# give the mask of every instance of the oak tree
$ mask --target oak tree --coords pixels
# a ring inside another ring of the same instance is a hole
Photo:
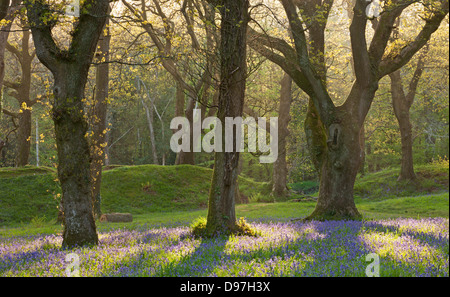
[[[83,104],[85,85],[99,37],[106,21],[109,4],[109,0],[86,0],[80,8],[80,16],[75,22],[69,46],[66,50],[56,43],[52,35],[52,28],[56,25],[57,19],[52,6],[41,0],[25,1],[27,12],[38,59],[52,72],[54,78],[52,116],[54,121],[58,156],[58,176],[62,191],[62,204],[64,216],[63,248],[69,248],[85,245],[94,245],[98,243],[98,238],[93,213],[92,200],[92,191],[90,173],[90,149],[86,135],[88,124],[85,117]]]
[[[304,1],[280,0],[286,14],[293,39],[292,45],[286,41],[251,28],[249,37],[251,46],[284,69],[294,81],[310,98],[308,124],[311,154],[319,171],[320,180],[319,197],[315,210],[307,219],[332,218],[354,218],[360,216],[353,199],[353,188],[356,176],[361,163],[360,133],[376,93],[380,79],[404,66],[426,43],[448,13],[448,1],[425,1],[426,12],[421,17],[425,20],[419,34],[402,48],[387,48],[396,20],[405,9],[418,2],[411,0],[396,0],[384,2],[383,10],[379,17],[370,44],[367,40],[366,30],[370,20],[366,12],[371,2],[363,0],[356,0],[353,9],[353,16],[349,30],[352,53],[356,79],[343,105],[336,105],[326,86],[326,67],[323,56],[325,40],[324,33],[333,0],[314,0]]]

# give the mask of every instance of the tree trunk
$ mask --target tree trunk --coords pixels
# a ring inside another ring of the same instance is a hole
[[[12,16],[10,16],[6,19],[11,22],[9,22],[1,27],[0,34],[0,91],[2,91],[3,85],[3,81],[5,73],[5,64],[4,57],[6,45],[9,35],[12,23]],[[2,7],[1,6],[0,8],[0,12],[1,12],[5,14],[2,18],[1,16],[0,19],[2,19],[7,15],[11,15],[9,7],[9,1],[3,1]],[[1,11],[2,8],[6,11]],[[0,110],[1,112],[1,107]]]
[[[249,2],[246,0],[224,0],[221,9],[222,20],[221,25],[220,65],[221,77],[219,100],[218,118],[222,123],[222,128],[223,143],[225,143],[225,117],[231,117],[233,118],[242,116],[244,103],[246,78],[247,73],[246,60],[246,40],[247,24],[249,20],[248,12]],[[233,134],[233,152],[225,152],[225,150],[215,153],[215,162],[211,187],[209,197],[209,204],[207,222],[207,230],[209,234],[220,232],[230,233],[236,231],[235,197],[237,182],[239,158],[239,151],[236,150],[236,136]]]
[[[176,95],[175,116],[178,117],[186,116],[189,120],[191,129],[191,136],[192,134],[192,115],[193,109],[195,105],[191,101],[186,112],[184,111],[185,103],[185,94],[183,86],[179,83],[177,83]],[[175,163],[177,165],[187,164],[194,165],[195,163],[194,154],[192,150],[192,142],[191,145],[191,151],[189,152],[180,151],[177,155]],[[178,130],[174,130],[173,133],[174,133]],[[191,111],[189,114],[189,109]]]
[[[189,121],[190,125],[190,133],[191,139],[190,144],[190,148],[189,152],[181,151],[178,153],[176,161],[176,165],[181,165],[186,164],[191,165],[195,165],[194,145],[193,132],[194,124],[194,120],[193,116],[196,103],[195,101],[191,99],[184,114]]]
[[[290,119],[290,109],[292,101],[292,80],[289,75],[285,74],[281,82],[281,88],[278,129],[278,157],[276,161],[273,165],[273,182],[272,195],[279,197],[283,197],[288,195],[287,178],[288,173],[286,159],[286,144],[289,133],[288,126]]]
[[[415,180],[416,176],[414,171],[413,154],[412,148],[413,144],[412,131],[412,126],[410,120],[410,109],[411,105],[406,96],[404,93],[400,69],[389,75],[391,79],[391,90],[393,109],[399,125],[401,137],[402,157],[400,174],[398,180]]]
[[[92,127],[93,135],[91,145],[91,171],[94,212],[95,219],[101,217],[101,195],[102,167],[105,161],[105,151],[107,144],[106,136],[107,132],[107,117],[109,85],[109,53],[111,37],[109,33],[109,22],[107,21],[105,25],[106,34],[102,34],[99,40],[98,45],[97,61],[106,63],[98,64],[96,71],[96,78],[93,119]]]
[[[85,0],[80,10],[81,14],[72,33],[72,40],[68,50],[63,50],[58,47],[53,38],[51,30],[53,25],[42,19],[42,15],[51,14],[52,8],[42,0],[24,1],[26,6],[28,19],[35,25],[31,28],[38,58],[52,73],[54,78],[52,117],[54,122],[58,157],[58,175],[62,192],[62,210],[64,214],[64,226],[62,247],[71,249],[78,246],[93,245],[98,244],[98,239],[93,212],[93,203],[90,164],[90,148],[86,134],[88,126],[85,116],[83,100],[85,87],[89,70],[98,41],[106,21],[109,4],[109,0]]]
[[[365,175],[365,171],[366,155],[365,148],[366,144],[365,135],[365,129],[364,125],[363,125],[360,132],[360,138],[359,138],[361,149],[361,165],[359,171],[362,177],[363,176]]]
[[[19,60],[21,68],[21,74],[20,81],[12,83],[8,81],[4,81],[4,85],[14,90],[11,94],[18,102],[20,107],[20,111],[17,115],[19,122],[19,126],[17,136],[17,145],[18,143],[17,153],[15,159],[15,167],[22,167],[28,164],[31,145],[31,124],[32,120],[31,115],[31,108],[36,102],[36,100],[30,100],[31,76],[32,61],[35,55],[29,53],[30,32],[24,29],[22,39],[22,46],[21,50],[17,49],[9,44],[6,40],[5,47]],[[3,81],[3,77],[1,77],[2,83]]]
[[[19,119],[19,125],[17,137],[18,144],[18,148],[16,158],[16,163],[15,161],[17,167],[22,167],[28,164],[31,145],[31,110],[27,109],[21,112],[18,117]]]
[[[316,167],[320,165],[320,183],[319,198],[315,211],[307,218],[342,217],[359,217],[353,198],[353,186],[361,159],[360,132],[370,108],[380,80],[385,76],[401,68],[426,44],[448,13],[448,1],[435,1],[437,8],[427,18],[417,36],[400,49],[387,49],[396,20],[413,1],[400,6],[395,3],[386,3],[383,14],[373,22],[378,22],[369,45],[366,38],[366,31],[368,19],[365,12],[370,2],[363,0],[355,0],[353,10],[353,14],[349,30],[355,78],[352,89],[344,104],[340,106],[335,105],[327,89],[324,75],[326,68],[322,60],[318,59],[324,51],[316,50],[321,48],[326,24],[333,1],[302,1],[280,0],[286,13],[293,39],[293,46],[289,45],[286,41],[249,28],[249,32],[253,36],[252,47],[283,68],[303,91],[309,95],[310,101],[308,116],[305,126],[307,137],[311,138],[310,144],[312,158]],[[324,126],[328,137],[325,146],[321,144]]]
[[[315,210],[307,219],[347,219],[361,217],[354,203],[353,190],[355,181],[361,162],[361,147],[359,141],[361,128],[358,124],[353,122],[346,112],[338,112],[342,114],[338,116],[336,122],[328,127],[328,138],[326,148],[324,151],[320,174],[319,196]]]
[[[150,106],[149,108],[145,101],[143,97],[141,97],[141,102],[145,110],[149,129],[151,148],[152,146],[152,152],[153,164],[158,165],[159,163],[156,146],[155,134],[154,129],[153,123],[154,121],[154,112],[153,105],[152,101]],[[147,98],[151,101],[153,99],[149,98]]]
[[[0,0],[0,20],[3,20],[6,16],[8,12],[8,8],[10,3],[10,0]]]
[[[319,115],[315,107],[311,98],[310,98],[308,102],[308,108],[304,124],[305,135],[306,137],[306,142],[309,154],[314,167],[318,175],[320,176],[321,166],[323,158],[326,148],[326,134],[321,121],[320,120]]]
[[[31,34],[29,30],[23,31],[22,44],[22,48],[20,61],[22,73],[20,87],[17,89],[19,102],[22,108],[22,113],[19,114],[18,147],[18,153],[16,159],[16,164],[18,167],[22,167],[28,164],[31,145],[31,124],[32,120],[31,115],[31,108],[36,101],[30,101],[31,73],[32,62],[34,55],[29,55],[29,42]]]
[[[413,152],[413,147],[412,126],[410,120],[409,112],[398,117],[397,117],[400,129],[401,137],[402,154],[401,167],[400,174],[398,180],[416,180],[416,175],[414,171]]]
[[[91,245],[97,245],[98,239],[94,218],[90,168],[90,147],[86,135],[88,125],[84,117],[84,111],[79,108],[83,96],[87,73],[87,69],[83,69],[73,64],[65,64],[62,71],[55,78],[54,92],[55,96],[55,104],[53,108],[53,117],[55,128],[56,142],[58,150],[58,176],[61,184],[62,194],[62,203],[64,218],[63,247],[71,248],[76,246]]]

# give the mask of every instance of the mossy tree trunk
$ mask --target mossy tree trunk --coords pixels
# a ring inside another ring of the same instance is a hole
[[[58,156],[58,177],[61,184],[62,194],[62,203],[64,218],[63,247],[71,247],[97,244],[98,240],[93,211],[93,202],[90,165],[90,148],[86,134],[88,127],[84,112],[80,107],[83,96],[85,80],[83,76],[87,75],[87,70],[72,62],[60,68],[62,73],[55,80],[54,90],[55,102],[52,110],[54,123]]]
[[[222,16],[221,29],[220,60],[220,68],[221,74],[220,78],[219,97],[218,118],[222,123],[222,134],[223,144],[225,144],[225,117],[231,117],[233,118],[242,116],[243,112],[247,71],[246,62],[246,48],[247,24],[249,20],[248,10],[249,6],[248,0],[224,0],[220,2],[220,11]],[[239,151],[236,150],[236,134],[233,137],[233,152],[225,152],[224,147],[222,152],[215,152],[215,159],[214,168],[209,198],[209,204],[206,229],[210,235],[216,232],[223,232],[227,233],[236,231],[235,198],[237,183],[239,159]]]
[[[327,139],[326,144],[321,156],[321,167],[319,173],[320,184],[319,185],[319,195],[317,204],[312,214],[307,218],[316,219],[343,218],[355,218],[360,216],[353,199],[353,190],[354,184],[361,162],[361,147],[359,141],[361,126],[352,121],[347,111],[343,110],[336,113],[335,122],[327,127]]]
[[[90,166],[90,149],[86,134],[88,126],[84,110],[84,92],[89,70],[98,41],[106,20],[109,6],[109,0],[86,0],[80,10],[81,14],[74,28],[70,45],[68,50],[63,50],[58,47],[53,39],[51,30],[54,23],[47,18],[52,12],[51,8],[43,1],[39,0],[25,1],[25,2],[38,58],[52,73],[54,78],[52,116],[54,121],[58,158],[58,176],[62,191],[62,204],[64,216],[63,248],[71,248],[88,245],[97,245],[98,239],[93,212],[93,205]]]

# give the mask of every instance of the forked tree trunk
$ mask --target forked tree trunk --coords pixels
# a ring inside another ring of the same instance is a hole
[[[93,245],[99,244],[94,218],[90,168],[90,148],[86,134],[88,126],[85,116],[83,100],[85,87],[89,70],[98,41],[106,20],[109,6],[109,0],[85,0],[80,10],[81,14],[76,23],[72,35],[72,40],[68,50],[59,49],[52,36],[51,25],[41,17],[52,13],[51,7],[42,0],[24,1],[26,6],[28,18],[33,25],[31,28],[38,58],[52,72],[54,79],[54,103],[52,107],[52,115],[54,123],[58,156],[58,175],[62,192],[62,205],[64,216],[64,226],[62,247],[71,249],[78,246]]]
[[[448,14],[449,8],[449,0],[435,1],[436,7],[426,18],[424,24],[415,38],[400,49],[387,49],[397,19],[413,1],[386,1],[383,11],[378,18],[373,18],[374,33],[369,45],[366,38],[368,19],[366,12],[371,1],[355,0],[351,15],[350,38],[355,77],[351,92],[342,107],[335,105],[327,89],[324,68],[326,71],[326,65],[319,58],[324,51],[317,51],[322,47],[324,33],[329,13],[333,4],[333,0],[320,0],[304,1],[280,0],[286,13],[294,42],[292,46],[286,41],[249,28],[252,39],[250,46],[284,69],[293,79],[298,86],[310,96],[310,103],[305,128],[306,134],[310,139],[311,156],[315,166],[320,168],[320,188],[319,201],[314,212],[309,218],[330,216],[353,217],[359,216],[353,201],[353,186],[361,157],[361,150],[359,138],[360,132],[372,103],[379,81],[385,76],[403,67],[427,42]],[[324,126],[328,137],[326,145],[320,145],[323,138],[322,130]]]
[[[223,0],[221,9],[222,19],[221,31],[220,60],[221,76],[220,81],[218,118],[222,123],[222,132],[223,144],[225,144],[225,117],[241,117],[243,113],[246,77],[247,73],[246,60],[246,48],[247,24],[249,20],[248,11],[249,4],[248,0]],[[216,152],[212,182],[209,197],[209,204],[207,222],[207,231],[211,234],[218,232],[230,233],[236,231],[235,196],[237,184],[239,157],[239,151],[236,150],[236,138],[234,134],[233,140],[234,148],[232,152]]]

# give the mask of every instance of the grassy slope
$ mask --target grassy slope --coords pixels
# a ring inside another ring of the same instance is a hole
[[[437,164],[435,165],[421,165],[415,167],[417,178],[416,182],[398,182],[397,180],[399,169],[395,168],[388,169],[373,173],[367,175],[359,178],[356,183],[354,189],[355,194],[363,198],[378,199],[383,199],[395,197],[401,197],[423,195],[434,193],[438,193],[444,191],[448,191],[449,187],[449,169],[448,164]]]
[[[105,171],[102,186],[102,212],[131,212],[135,217],[135,223],[163,224],[170,222],[189,222],[196,217],[206,215],[207,200],[212,170],[207,168],[187,166],[169,166],[165,167],[150,165],[129,167],[118,167]],[[448,166],[431,165],[416,167],[419,179],[417,184],[400,184],[396,182],[397,170],[386,170],[359,178],[355,186],[356,205],[366,218],[411,217],[438,216],[448,217],[449,208],[448,193]],[[29,167],[22,169],[0,169],[0,225],[16,225],[20,222],[31,222],[35,226],[40,226],[44,221],[56,218],[57,211],[59,187],[56,181],[56,173],[54,169]],[[313,210],[315,202],[287,202],[276,203],[253,203],[237,206],[237,215],[252,219],[264,217],[269,218],[292,218],[305,216]],[[257,183],[241,177],[238,184],[242,193],[250,197],[257,193],[267,195],[270,185],[263,183]]]
[[[134,214],[191,210],[196,209],[206,209],[212,170],[207,168],[187,166],[165,166],[146,165],[144,166],[120,166],[113,169],[104,171],[102,186],[102,209],[103,213],[114,212],[130,212]],[[39,168],[27,167],[20,169],[16,168],[0,169],[0,225],[9,223],[28,222],[34,219],[51,219],[57,217],[57,207],[59,203],[60,191],[55,170],[50,168]],[[267,184],[255,182],[245,178],[239,178],[239,185],[242,193],[249,196],[254,192],[262,192],[267,191]]]
[[[105,171],[102,184],[102,212],[131,212],[136,214],[140,214],[152,212],[182,211],[187,210],[206,208],[207,206],[212,170],[207,168],[186,165],[182,166],[167,166],[143,165],[145,166],[123,167],[118,168],[109,171]],[[245,178],[239,178],[239,185],[242,193],[248,196],[253,192],[260,192],[265,190],[266,185],[262,183],[258,183]]]
[[[56,178],[56,170],[49,168],[41,168],[25,167],[27,168],[0,169],[0,225],[15,222],[28,222],[36,217],[56,218],[58,201],[57,196],[60,191]]]

